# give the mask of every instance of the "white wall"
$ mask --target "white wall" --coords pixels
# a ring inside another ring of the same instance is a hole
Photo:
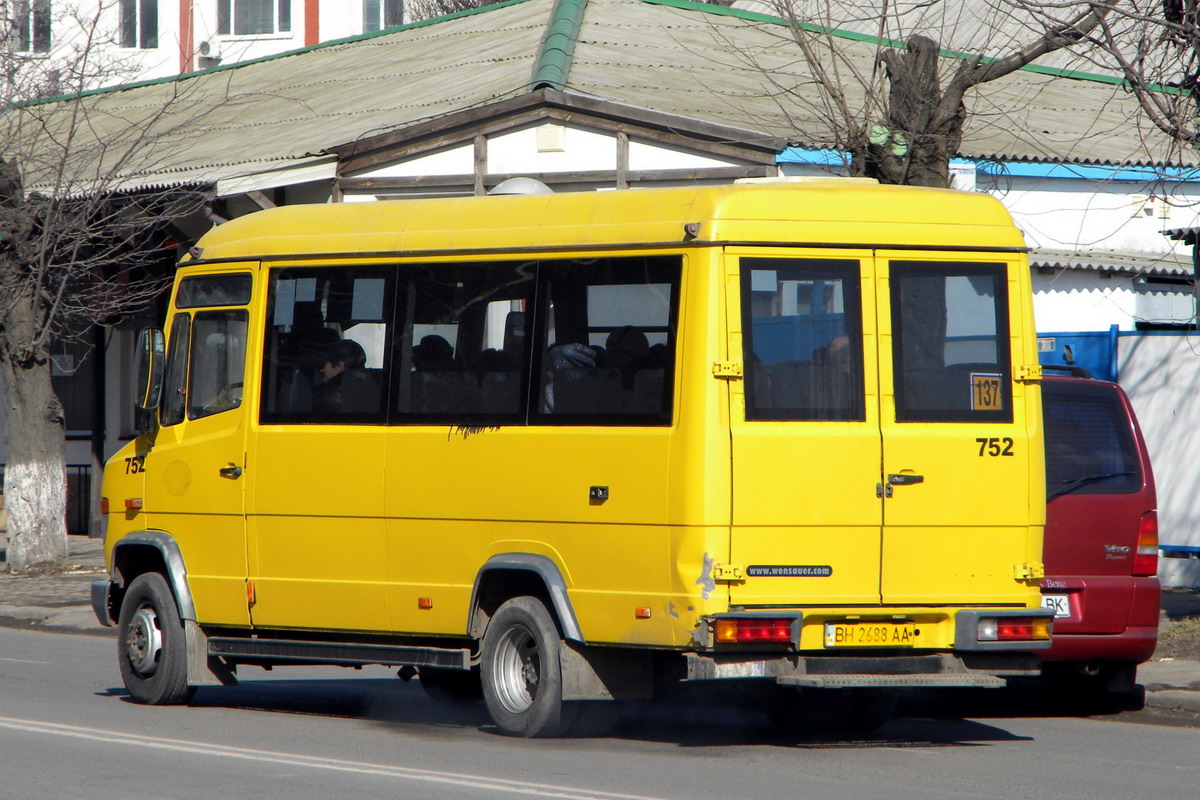
[[[1160,544],[1200,547],[1200,457],[1200,407],[1195,399],[1200,395],[1200,336],[1193,334],[1141,334],[1121,336],[1119,340],[1120,383],[1131,398],[1151,456],[1158,496]],[[1200,560],[1161,559],[1159,574],[1166,585],[1200,587]]]
[[[305,0],[291,0],[291,31],[252,36],[217,35],[217,0],[155,0],[158,5],[158,47],[150,49],[120,47],[120,7],[119,0],[53,0],[52,51],[49,58],[73,59],[72,49],[87,47],[105,60],[104,74],[92,85],[110,85],[172,76],[180,73],[181,9],[191,6],[193,54],[219,58],[220,65],[278,54],[305,46]],[[327,41],[359,35],[363,32],[362,0],[325,0],[319,5],[318,41]],[[213,62],[195,62],[194,69],[217,65]]]
[[[1092,180],[1061,178],[996,177],[979,175],[979,186],[1003,201],[1032,247],[1060,250],[1103,250],[1185,254],[1183,248],[1163,235],[1164,230],[1195,225],[1200,214],[1200,185],[1118,180]]]

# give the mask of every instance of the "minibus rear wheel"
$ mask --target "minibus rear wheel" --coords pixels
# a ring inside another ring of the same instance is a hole
[[[578,711],[577,704],[563,702],[560,659],[561,639],[553,619],[541,601],[532,596],[511,598],[500,606],[488,624],[482,643],[481,673],[484,699],[492,719],[504,734],[528,737],[550,737],[562,735],[570,728]]]
[[[135,701],[152,705],[174,705],[186,703],[194,693],[194,687],[188,686],[185,635],[174,597],[164,577],[155,571],[139,575],[130,585],[124,596],[119,618],[118,649],[119,666],[125,686]]]

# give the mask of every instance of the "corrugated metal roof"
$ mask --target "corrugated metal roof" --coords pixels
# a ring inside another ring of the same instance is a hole
[[[1122,274],[1173,277],[1192,277],[1193,265],[1189,257],[1166,253],[1161,254],[1127,251],[1078,251],[1035,249],[1029,256],[1031,266],[1041,268],[1073,269]]]
[[[549,69],[567,92],[784,137],[806,147],[836,146],[827,111],[784,28],[761,17],[673,0],[522,0],[378,35],[311,48],[293,54],[82,98],[89,115],[80,141],[93,139],[94,148],[79,148],[73,171],[79,176],[119,174],[124,189],[208,182],[280,167],[281,162],[309,159],[333,146],[524,93],[534,88],[534,74]],[[1135,102],[1111,81],[1022,72],[984,86],[967,99],[971,112],[961,154],[969,158],[1116,164],[1173,162],[1166,138],[1138,125]],[[878,46],[860,36],[842,41],[846,64],[869,72],[877,57]],[[68,102],[25,107],[22,114],[44,117],[50,131],[63,135]],[[555,10],[580,12],[573,50],[562,41],[562,18]],[[852,106],[865,100],[852,84],[846,94]],[[147,145],[135,153],[128,148],[135,131]],[[546,36],[557,21],[556,37]]]

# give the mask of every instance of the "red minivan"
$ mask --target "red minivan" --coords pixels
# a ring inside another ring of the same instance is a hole
[[[1150,460],[1131,404],[1118,384],[1089,378],[1047,374],[1043,382],[1043,392],[1048,501],[1044,556],[1043,605],[1056,611],[1052,648],[1044,653],[1044,675],[1060,687],[1087,699],[1113,698],[1134,690],[1137,665],[1148,660],[1156,647],[1161,591],[1157,577],[1157,528],[1156,495]]]

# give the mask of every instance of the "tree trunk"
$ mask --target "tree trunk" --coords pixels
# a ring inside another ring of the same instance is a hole
[[[881,57],[887,71],[890,87],[886,118],[872,128],[859,172],[885,183],[947,188],[950,182],[949,161],[960,145],[966,110],[956,93],[943,93],[938,73],[939,45],[925,36],[911,36],[906,49],[885,51]]]
[[[29,347],[34,327],[30,298],[23,298],[10,310],[0,342],[0,371],[4,380],[6,458],[4,482],[5,499],[8,512],[8,562],[11,571],[20,572],[37,565],[55,562],[67,557],[65,441],[64,411],[52,387],[50,361],[46,352],[31,351]]]

